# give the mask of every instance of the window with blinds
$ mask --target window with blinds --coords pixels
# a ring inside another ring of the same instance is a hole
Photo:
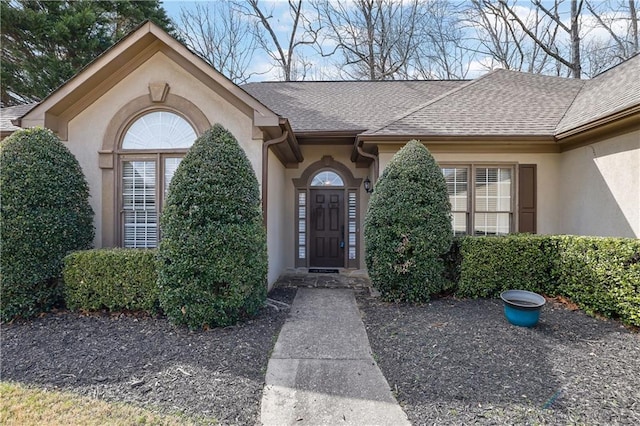
[[[445,178],[452,211],[452,227],[455,235],[504,235],[512,231],[513,226],[514,202],[513,186],[514,168],[510,166],[492,167],[494,166],[455,165],[457,166],[443,166],[441,169]]]
[[[120,153],[121,175],[121,199],[120,197],[122,236],[121,246],[132,248],[156,248],[160,238],[159,216],[169,191],[170,183],[186,151],[196,139],[196,133],[188,122],[177,114],[165,111],[155,111],[138,118],[129,128],[124,136]]]
[[[474,235],[504,235],[509,233],[511,228],[512,206],[512,169],[499,167],[480,167],[475,169],[475,201],[474,224]]]
[[[158,222],[158,212],[156,194],[156,161],[125,161],[122,168],[122,200],[124,235],[124,246],[134,248],[151,248],[157,246]]]

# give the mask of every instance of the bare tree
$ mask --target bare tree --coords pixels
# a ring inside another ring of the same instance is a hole
[[[469,40],[466,39],[464,26],[463,11],[459,5],[449,0],[431,0],[428,4],[427,16],[420,30],[423,35],[417,48],[417,55],[407,66],[406,78],[431,79],[463,79],[467,77],[470,65],[475,55],[473,51],[466,46]]]
[[[250,16],[254,21],[254,36],[262,50],[267,53],[274,62],[284,81],[303,80],[311,66],[310,62],[302,51],[303,47],[312,45],[316,43],[320,27],[318,19],[310,19],[307,15],[307,11],[303,10],[305,3],[301,0],[288,0],[288,19],[284,26],[290,28],[290,32],[286,38],[281,36],[276,25],[280,25],[278,18],[274,16],[273,7],[269,10],[256,0],[248,0],[244,2],[236,2],[237,6],[243,9],[245,15]]]
[[[342,53],[341,69],[347,78],[378,80],[401,78],[406,71],[407,64],[417,55],[418,47],[423,39],[422,25],[426,12],[427,1],[419,0],[356,0],[352,2],[337,2],[329,0],[315,0],[313,4],[324,25],[321,55],[330,56],[336,53]],[[327,49],[327,45],[332,47]]]
[[[193,9],[182,7],[180,14],[179,33],[189,47],[205,59],[215,68],[231,80],[237,84],[243,84],[259,72],[250,69],[258,44],[253,34],[253,25],[235,6],[231,1],[221,0],[214,3],[196,3]]]
[[[570,17],[568,26],[560,16],[560,6],[564,0],[554,0],[550,6],[544,6],[540,0],[532,0],[532,4],[548,18],[556,27],[552,32],[563,31],[570,41],[568,53],[560,50],[556,43],[549,44],[531,29],[518,13],[514,5],[505,0],[498,0],[498,2],[509,15],[509,19],[513,21],[522,31],[528,35],[533,42],[549,56],[568,68],[574,78],[581,78],[582,72],[582,64],[580,55],[581,51],[580,40],[580,30],[581,16],[584,0],[570,0]],[[485,0],[485,3],[491,4],[492,2]],[[554,35],[554,41],[558,40]]]
[[[549,56],[542,49],[514,20],[510,12],[519,4],[514,0],[509,3],[501,1],[483,0],[471,0],[465,14],[470,27],[474,29],[477,46],[472,48],[478,53],[491,59],[491,63],[487,64],[492,69],[496,64],[502,68],[537,73],[552,72]],[[557,49],[558,27],[538,9],[528,9],[520,7],[518,17],[525,25],[528,31],[545,45]]]
[[[605,31],[606,36],[594,37],[585,45],[583,50],[587,57],[585,62],[589,69],[585,73],[590,76],[596,75],[614,64],[622,61],[639,52],[639,46],[637,0],[612,0],[600,1],[586,0],[585,5],[590,14],[593,30],[601,29]]]

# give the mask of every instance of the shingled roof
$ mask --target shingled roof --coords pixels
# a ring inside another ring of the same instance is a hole
[[[467,83],[466,81],[359,81],[305,82],[269,82],[251,83],[241,86],[242,88],[276,113],[289,119],[294,132],[343,131],[363,131],[382,126],[391,119],[413,108]]]
[[[562,120],[557,127],[556,133],[559,134],[609,116],[634,106],[640,105],[640,53],[635,56],[595,77],[586,81],[584,86]]]
[[[11,121],[23,116],[24,115],[37,105],[37,103],[31,103],[27,104],[19,105],[9,107],[1,108],[0,111],[0,131],[3,135],[5,134],[9,134],[15,131],[20,130],[20,127],[14,125]]]
[[[471,136],[553,136],[560,121],[585,83],[584,81],[504,70],[495,70],[464,86],[452,91],[381,127],[364,133],[368,136],[388,136],[392,135],[448,137]]]

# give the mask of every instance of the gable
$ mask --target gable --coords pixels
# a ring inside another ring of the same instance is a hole
[[[250,117],[256,126],[270,127],[271,131],[278,132],[280,119],[277,115],[237,86],[210,66],[203,60],[167,34],[153,23],[147,22],[118,42],[45,99],[22,118],[20,125],[26,127],[41,125],[51,129],[58,134],[61,139],[66,140],[68,131],[68,123],[76,116],[157,54],[161,53],[178,65],[186,72]]]

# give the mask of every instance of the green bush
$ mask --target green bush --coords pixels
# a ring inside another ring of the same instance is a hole
[[[497,297],[502,291],[510,289],[524,289],[548,295],[560,295],[569,299],[586,312],[618,319],[629,325],[640,326],[640,240],[634,239],[597,237],[517,235],[500,237],[463,237],[460,241],[460,257],[450,252],[445,258],[453,260],[450,270],[455,271],[455,258],[460,260],[460,277],[455,294],[464,297]]]
[[[559,292],[574,302],[582,309],[590,313],[597,313],[609,317],[618,318],[626,324],[640,326],[640,240],[635,239],[592,237],[563,236],[555,238],[558,254],[554,263],[553,276],[557,280]]]
[[[266,299],[267,273],[266,233],[263,227],[258,183],[250,162],[232,134],[219,125],[215,125],[197,140],[181,163],[172,180],[166,206],[161,217],[162,240],[159,248],[158,265],[160,297],[161,306],[172,322],[186,325],[193,329],[208,326],[224,326],[235,323],[240,318],[255,314]]]
[[[461,252],[462,260],[459,285],[457,291],[458,295],[464,297],[498,297],[501,292],[510,289],[519,289],[548,294],[553,293],[555,285],[550,273],[552,260],[556,254],[551,241],[549,237],[521,234],[516,234],[502,237],[461,237]]]
[[[60,301],[62,292],[59,282],[64,255],[72,251],[90,248],[93,240],[93,212],[88,202],[89,190],[81,168],[76,159],[51,131],[40,128],[17,131],[0,144],[0,195],[1,199],[0,218],[1,286],[0,320],[7,321],[19,316],[28,317],[50,308]]]
[[[392,159],[377,183],[366,213],[364,233],[366,254],[365,260],[372,283],[379,290],[384,300],[416,302],[428,301],[431,295],[439,293],[445,288],[444,263],[441,256],[447,253],[452,243],[451,210],[445,180],[439,167],[427,149],[419,142],[414,140],[407,143]]]
[[[75,252],[65,257],[63,275],[65,287],[65,300],[68,308],[74,310],[97,310],[106,308],[112,311],[125,310],[145,311],[152,314],[159,311],[156,264],[156,250],[128,249],[99,249]]]

